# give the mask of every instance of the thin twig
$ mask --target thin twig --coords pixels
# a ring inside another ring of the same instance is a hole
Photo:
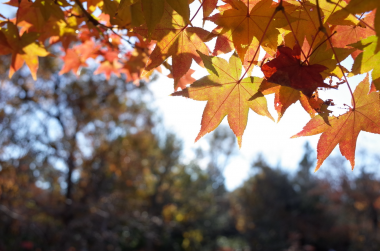
[[[92,24],[97,27],[101,27],[107,30],[111,30],[111,32],[120,38],[124,41],[125,41],[133,47],[136,48],[140,49],[144,49],[145,48],[140,48],[133,43],[116,32],[112,29],[119,27],[107,26],[101,23],[92,16],[84,7],[80,0],[75,0],[75,3],[78,5],[82,12]]]
[[[288,18],[285,11],[283,6],[282,5],[282,0],[280,0],[280,5],[279,5],[281,9],[281,11],[285,17],[291,30],[291,34],[292,33],[297,44],[300,48],[301,52],[305,58],[306,62],[307,61],[307,57],[303,51],[299,42],[293,29],[289,19]]]
[[[375,31],[375,29],[369,25],[364,21],[361,19],[364,13],[359,17],[358,17],[354,14],[350,12],[344,7],[340,5],[338,4],[340,3],[336,3],[330,0],[326,0],[326,2],[330,3],[335,4],[341,8],[342,10],[346,11],[349,15],[353,15],[357,20],[366,26],[370,29],[374,31]]]
[[[341,65],[340,61],[334,48],[329,36],[328,35],[326,30],[323,26],[321,18],[320,10],[319,5],[319,0],[316,0],[317,6],[318,16],[320,24],[320,25],[319,29],[324,33],[328,40],[332,50],[335,58],[341,71],[350,92],[352,99],[352,101],[353,105],[352,110],[355,110],[356,106],[356,101],[355,101],[353,93],[346,76],[342,66]]]
[[[203,5],[206,0],[203,0],[201,4],[194,15],[190,20],[190,24],[193,20],[197,15]]]
[[[280,5],[281,3],[278,5],[270,18],[268,23],[259,42],[258,46],[252,59],[248,67],[242,76],[239,80],[238,83],[240,83],[247,73],[252,65],[253,65],[254,61],[255,58],[259,50],[267,31],[269,26],[273,19],[276,13],[281,10],[282,5]]]
[[[318,29],[314,37],[313,38],[313,39],[308,52],[307,54],[307,58],[311,57],[310,56],[311,51],[315,41],[316,41],[316,37],[317,37],[319,32],[321,31]]]
[[[312,54],[314,54],[317,49],[324,43],[328,40],[335,34],[338,32],[335,31],[322,42],[310,53],[311,49],[313,48],[311,47],[310,47],[308,55],[308,58],[310,58]],[[303,64],[302,62],[301,66]]]

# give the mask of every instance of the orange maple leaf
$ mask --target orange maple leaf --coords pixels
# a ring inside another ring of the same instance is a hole
[[[175,82],[174,85],[177,86],[181,77],[187,73],[190,68],[193,58],[198,64],[202,65],[202,60],[196,51],[198,50],[205,54],[209,54],[209,49],[203,42],[210,33],[200,28],[193,27],[189,27],[184,18],[170,8],[171,7],[166,3],[164,15],[160,23],[156,27],[151,38],[158,41],[155,49],[154,49],[146,66],[146,70],[149,71],[157,67],[165,61],[168,57],[172,56],[173,76]],[[143,36],[147,37],[148,29],[144,26],[134,29],[135,31]]]
[[[276,50],[277,46],[279,32],[277,28],[285,27],[288,24],[286,18],[281,13],[277,13],[272,21],[273,14],[275,11],[275,6],[272,6],[273,2],[272,0],[264,0],[260,1],[245,1],[246,3],[239,1],[228,1],[229,5],[227,5],[230,9],[223,9],[226,7],[219,8],[220,13],[214,15],[206,19],[213,22],[219,26],[216,30],[220,30],[220,35],[230,31],[228,39],[232,40],[239,56],[242,61],[244,61],[244,57],[248,50],[252,42],[254,37],[259,41],[263,38],[262,45],[264,49],[274,52]]]
[[[293,104],[300,99],[300,91],[294,89],[289,87],[283,86],[279,86],[275,93],[275,101],[274,99],[275,109],[278,114],[278,123],[289,106]]]
[[[185,89],[187,85],[192,83],[197,80],[195,79],[191,76],[195,71],[196,70],[190,69],[189,70],[183,77],[182,76],[178,82],[178,85],[174,87],[175,91],[179,88],[184,89]],[[173,78],[173,76],[171,72],[167,77],[172,78]]]
[[[221,58],[208,56],[200,53],[206,68],[210,74],[196,81],[189,87],[181,91],[172,94],[172,96],[182,96],[197,100],[206,100],[208,101],[202,117],[201,129],[196,139],[196,141],[206,134],[214,130],[220,124],[224,117],[228,115],[228,122],[230,126],[237,138],[239,146],[241,146],[242,136],[247,124],[249,108],[259,114],[273,119],[267,108],[267,102],[264,96],[257,92],[263,79],[256,77],[248,77],[240,80],[242,69],[242,63],[236,54],[231,55],[229,62]],[[249,100],[255,93],[257,97],[253,100]]]
[[[119,61],[118,51],[114,50],[111,50],[111,48],[108,48],[104,50],[101,50],[99,54],[105,59],[100,62],[100,65],[94,73],[94,74],[98,74],[103,73],[105,74],[107,80],[109,80],[112,72],[114,74],[118,77],[120,77],[120,70],[122,69],[122,65]]]
[[[36,75],[39,63],[38,61],[38,57],[44,57],[50,54],[45,49],[45,48],[35,42],[39,35],[40,34],[32,32],[28,33],[24,33],[21,37],[19,34],[19,31],[16,25],[11,22],[6,22],[8,28],[0,28],[0,33],[3,33],[1,43],[6,44],[8,49],[8,53],[12,51],[12,59],[11,66],[9,72],[9,78],[11,78],[15,72],[21,68],[25,62],[29,68],[31,73],[34,80],[36,80]],[[6,43],[5,43],[4,38],[6,39]]]
[[[73,49],[67,49],[66,52],[65,56],[61,57],[64,62],[64,65],[59,73],[61,75],[70,71],[71,69],[78,77],[79,73],[78,75],[79,68],[83,66],[87,66],[86,62],[81,60],[81,58],[77,51]]]
[[[170,8],[175,10],[177,14],[181,15],[186,24],[190,23],[190,14],[189,3],[193,1],[183,0],[141,0],[142,12],[144,16],[148,30],[148,37],[150,40],[150,37],[157,25],[163,18],[168,18],[165,15],[165,6],[170,6]]]
[[[304,95],[301,91],[294,89],[290,87],[278,85],[264,80],[260,87],[259,91],[266,95],[271,94],[275,94],[274,107],[278,114],[278,118],[277,122],[279,122],[286,110],[293,104],[299,101],[306,112],[313,118],[316,114],[320,114],[326,121],[328,116],[331,111],[327,110],[328,106],[323,100],[319,98],[317,93],[310,98]]]
[[[317,148],[318,153],[317,157],[318,161],[315,171],[319,169],[323,162],[330,154],[338,143],[343,156],[350,161],[352,169],[355,167],[355,151],[357,138],[361,130],[363,131],[380,134],[380,101],[379,92],[373,92],[369,94],[369,80],[367,76],[357,87],[354,93],[354,97],[356,105],[355,109],[351,108],[348,112],[338,117],[328,117],[330,125],[326,124],[321,116],[317,116],[310,120],[303,129],[302,131],[291,137],[310,136],[322,133]]]
[[[153,70],[149,71],[144,70],[146,64],[149,58],[149,56],[153,50],[155,45],[155,41],[144,41],[142,37],[138,34],[134,34],[130,33],[130,38],[136,38],[139,40],[136,44],[135,48],[132,50],[127,52],[124,57],[124,63],[123,61],[124,66],[121,72],[126,74],[128,81],[132,81],[135,85],[139,86],[140,80],[144,80],[149,81],[149,77],[153,72]],[[159,72],[161,72],[161,66],[154,68]]]
[[[78,76],[80,67],[87,66],[86,60],[89,58],[95,58],[97,57],[99,53],[100,45],[97,45],[94,41],[90,39],[83,43],[76,46],[72,49],[67,49],[66,51],[66,55],[62,57],[63,62],[64,60],[64,65],[59,73],[59,74],[63,74],[68,72],[71,70]],[[110,60],[112,62],[113,60],[114,59]]]
[[[203,17],[204,19],[208,17],[215,9],[217,5],[218,0],[203,0]]]

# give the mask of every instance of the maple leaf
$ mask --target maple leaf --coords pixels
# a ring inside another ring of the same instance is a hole
[[[289,106],[293,104],[300,99],[300,91],[294,89],[286,86],[280,86],[276,92],[275,94],[275,98],[274,103],[275,101],[275,110],[277,111],[278,115],[278,120],[279,122],[284,113]]]
[[[222,54],[228,53],[234,50],[234,45],[232,40],[231,31],[229,31],[227,32],[222,34],[216,35],[217,37],[215,44],[214,50],[213,51],[213,55],[216,56]],[[215,30],[212,32],[215,33]],[[211,35],[214,36],[214,35],[215,34]]]
[[[276,58],[269,62],[263,65],[261,68],[267,80],[274,83],[284,86],[292,87],[293,88],[302,91],[306,96],[311,97],[313,93],[318,87],[331,88],[331,87],[323,82],[323,79],[320,73],[327,69],[325,66],[316,64],[312,65],[305,65],[301,64],[300,58],[301,50],[298,45],[295,45],[293,50],[288,47],[279,47],[276,54]]]
[[[98,6],[99,5],[101,4],[102,0],[86,0],[87,4],[87,10],[91,11],[89,12],[94,12]]]
[[[142,0],[142,8],[146,22],[148,30],[148,38],[150,38],[152,33],[164,15],[165,9],[165,3],[169,4],[184,20],[187,25],[189,23],[190,11],[188,3],[188,0]]]
[[[370,36],[375,35],[374,31],[367,27],[363,27],[358,25],[338,25],[333,27],[332,32],[335,31],[340,35],[336,36],[332,36],[331,40],[335,48],[336,47],[343,48],[348,47],[349,44],[352,44],[357,42]]]
[[[231,31],[231,37],[235,48],[241,60],[244,61],[244,57],[254,37],[259,41],[263,38],[262,45],[265,49],[274,51],[277,46],[279,32],[277,28],[285,27],[288,23],[285,17],[281,13],[277,13],[272,21],[271,18],[276,9],[272,4],[272,0],[264,0],[260,1],[256,1],[248,7],[244,2],[239,1],[235,1],[233,7],[206,19],[218,24],[222,29],[221,34]]]
[[[340,17],[342,16],[345,17],[350,15],[354,16],[354,14],[360,14],[365,13],[371,11],[380,9],[380,1],[376,0],[368,0],[364,1],[360,0],[350,0],[350,1],[346,7],[339,11],[336,15]],[[376,13],[374,23],[374,28],[378,37],[380,36],[380,11],[376,11]],[[375,51],[376,53],[380,51],[380,43],[378,43],[378,44]]]
[[[173,75],[176,87],[181,77],[187,73],[190,68],[193,59],[202,66],[202,61],[199,55],[196,51],[198,50],[205,54],[209,54],[209,49],[203,42],[209,34],[209,32],[197,27],[188,27],[184,19],[177,13],[171,10],[170,6],[166,5],[163,19],[157,26],[152,36],[153,40],[158,40],[156,47],[151,54],[146,66],[146,70],[149,71],[161,65],[168,57],[172,56]],[[146,27],[142,26],[133,30],[135,31],[143,36],[146,36],[148,31]]]
[[[232,40],[231,39],[231,31],[228,31],[225,33],[217,35],[217,39],[215,45],[213,53],[216,56],[224,53],[228,53],[234,50],[234,45]],[[258,60],[259,58],[259,53],[256,53],[257,50],[259,45],[259,41],[254,37],[246,52],[244,56],[243,63],[244,68],[247,69],[249,68],[249,72],[247,72],[248,77],[250,75],[252,70],[253,70],[253,67],[248,68],[251,64],[252,60],[253,60],[255,64]]]
[[[343,48],[352,48],[350,45],[368,37],[376,34],[373,30],[367,27],[363,27],[360,25],[336,25],[331,28],[332,33],[333,32],[337,32],[338,36],[333,36],[331,37],[331,41],[334,46],[334,47]],[[357,55],[361,53],[360,49],[355,51],[351,53],[351,55],[355,60],[357,56]]]
[[[11,54],[13,50],[12,51],[12,47],[9,44],[7,38],[1,29],[0,30],[0,55],[4,55]]]
[[[12,59],[11,66],[9,72],[10,79],[16,71],[20,69],[25,62],[27,64],[34,80],[36,80],[36,75],[38,67],[38,57],[44,57],[50,54],[45,49],[35,42],[39,35],[38,33],[24,33],[21,37],[19,34],[18,27],[11,22],[7,22],[7,29],[2,28],[0,29],[3,33],[12,52]]]
[[[111,75],[111,73],[113,73],[118,77],[120,77],[120,69],[122,68],[122,64],[116,59],[112,60],[114,61],[107,61],[109,60],[102,61],[100,65],[94,73],[95,75],[98,74],[104,73],[106,77],[107,80],[109,80]]]
[[[67,7],[71,5],[65,0],[53,1],[40,0],[36,0],[33,4],[35,7],[40,9],[42,15],[46,21],[52,16],[53,16],[59,20],[65,20],[65,16],[63,11],[60,7]]]
[[[277,122],[279,122],[288,107],[300,99],[300,91],[294,89],[289,87],[283,86],[268,82],[267,80],[264,80],[260,86],[259,91],[262,95],[275,94],[274,105],[276,112],[277,110],[278,117]],[[252,100],[256,97],[252,96],[250,100]]]
[[[203,17],[204,19],[210,16],[210,15],[215,9],[217,5],[218,0],[203,0]]]
[[[321,74],[323,78],[334,75],[338,77],[338,78],[342,78],[343,76],[341,71],[337,65],[337,59],[339,59],[339,63],[345,59],[357,49],[353,48],[334,48],[334,51],[325,41],[321,44],[316,42],[314,47],[311,51],[312,55],[308,59],[310,65],[322,65],[327,68]]]
[[[78,27],[78,23],[82,22],[77,17],[71,16],[73,17],[68,17],[65,21],[56,19],[52,17],[46,22],[42,30],[41,29],[39,40],[42,41],[48,40],[50,44],[61,42],[64,49],[68,49],[72,42],[78,41],[78,37],[76,33]],[[28,31],[35,31],[31,27]]]
[[[94,73],[94,74],[98,74],[103,73],[105,74],[107,80],[109,80],[112,72],[113,73],[117,76],[120,77],[120,69],[122,68],[122,64],[119,61],[118,51],[112,50],[109,48],[99,51],[99,55],[103,56],[104,60],[100,61],[100,65]]]
[[[216,8],[218,0],[199,0],[202,4],[196,12],[194,18],[203,7],[203,20],[213,21],[218,26],[211,32],[191,25],[189,4],[194,0],[74,0],[75,4],[66,0],[51,1],[41,0],[10,0],[7,4],[17,8],[17,15],[11,20],[0,15],[0,55],[12,54],[10,76],[26,62],[35,78],[38,65],[38,57],[49,55],[45,48],[55,43],[55,48],[62,46],[65,53],[61,74],[73,70],[76,74],[81,67],[86,66],[87,59],[100,57],[101,63],[94,73],[105,73],[107,79],[113,74],[125,73],[128,79],[137,84],[143,79],[148,80],[154,70],[160,71],[161,63],[169,70],[174,80],[174,89],[184,89],[173,94],[208,101],[203,117],[201,130],[196,140],[216,128],[224,116],[228,116],[228,121],[240,144],[247,121],[249,107],[262,115],[270,117],[263,94],[275,93],[275,106],[279,121],[289,107],[298,101],[313,119],[323,121],[328,125],[333,126],[328,108],[332,101],[319,99],[318,87],[334,88],[323,81],[328,77],[343,78],[346,73],[353,75],[372,72],[371,94],[380,89],[379,53],[380,47],[378,42],[380,30],[379,0],[222,0],[225,4]],[[216,57],[208,57],[209,51],[205,43],[217,37],[213,55],[236,51],[228,63]],[[210,75],[196,81],[191,76],[194,70],[190,69],[193,59],[202,66],[206,65]],[[266,54],[262,68],[266,80],[250,76],[254,65],[259,64],[259,52],[263,48]],[[350,53],[355,60],[351,73],[340,64]],[[362,108],[358,104],[358,108],[348,111],[355,114]],[[145,37],[131,35],[132,29]],[[242,65],[246,69],[240,79]],[[220,12],[209,17],[215,9]],[[172,56],[172,64],[165,61]],[[280,44],[288,47],[276,47]]]
[[[148,29],[147,36],[149,38],[150,38],[152,33],[156,27],[158,23],[160,23],[162,17],[164,13],[164,8],[165,4],[164,0],[142,0],[142,8],[146,22],[146,25]]]
[[[378,92],[373,92],[369,94],[369,85],[368,74],[365,79],[356,87],[354,94],[354,98],[356,105],[355,109],[351,108],[348,112],[338,117],[328,117],[330,125],[326,124],[321,116],[317,116],[310,120],[303,129],[302,131],[291,137],[310,136],[322,133],[318,143],[317,149],[318,153],[317,157],[318,161],[315,171],[319,169],[323,162],[331,153],[338,143],[343,156],[350,161],[352,169],[355,167],[355,151],[357,138],[360,132],[363,131],[380,134],[380,100]],[[351,105],[355,105],[353,101]]]
[[[327,124],[329,123],[328,121],[328,117],[332,111],[328,110],[329,104],[319,98],[318,93],[317,93],[310,98],[306,96],[301,92],[300,93],[300,98],[299,100],[302,106],[307,113],[313,118],[318,114],[322,117]]]
[[[318,14],[316,5],[308,1],[303,1],[300,3],[297,1],[293,1],[287,0],[287,2],[284,2],[284,8],[291,14],[288,14],[296,20],[291,23],[292,29],[294,31],[294,35],[292,32],[286,33],[284,37],[285,45],[289,46],[293,46],[298,43],[302,47],[305,39],[311,45],[319,29],[319,21]],[[324,36],[322,33],[318,33],[316,39],[320,40],[324,38]],[[285,29],[290,29],[290,26],[286,26]]]
[[[105,22],[107,26],[118,26],[118,28],[130,28],[137,27],[143,24],[145,21],[144,19],[140,0],[126,0],[118,2],[118,1],[107,0],[103,0],[98,3],[99,7],[102,9],[102,13],[96,18],[101,23]],[[92,8],[90,5],[87,9]]]
[[[292,46],[298,43],[301,47],[304,42],[304,37],[311,45],[314,39],[320,40],[324,38],[324,34],[319,31],[319,20],[316,2],[316,0],[301,1],[287,0],[284,4],[285,9],[287,9],[291,16],[295,18],[295,22],[291,24],[295,34],[289,33],[285,35],[285,45]],[[347,25],[357,24],[359,21],[353,16],[344,16],[336,15],[336,13],[347,5],[343,0],[337,0],[336,4],[325,1],[319,1],[319,5],[323,24],[325,29],[329,30],[328,24]],[[298,42],[294,41],[296,37]]]
[[[274,84],[264,80],[260,87],[259,91],[266,95],[271,94],[275,94],[274,103],[274,107],[277,112],[278,116],[277,123],[282,118],[286,110],[293,104],[299,101],[306,112],[313,118],[316,114],[320,114],[326,121],[328,116],[331,111],[327,110],[327,105],[324,104],[324,101],[319,98],[317,94],[310,97],[305,96],[301,91],[294,89],[290,87]]]
[[[119,8],[120,4],[116,1],[108,0],[103,0],[103,4],[102,4],[101,8],[104,14],[108,14],[109,16],[109,21],[111,25],[116,25],[120,27],[130,27],[132,22],[132,18],[131,5],[129,5],[125,7],[120,10]]]
[[[143,77],[143,73],[145,66],[146,62],[147,62],[149,57],[146,52],[139,49],[134,49],[133,51],[129,52],[126,54],[126,58],[128,59],[125,63],[122,72],[125,73],[129,81],[131,81],[136,85],[138,85],[140,80],[144,79],[147,81],[150,79],[148,78],[150,74],[145,74]]]
[[[202,117],[201,129],[195,141],[199,140],[204,135],[214,130],[221,122],[225,116],[228,116],[228,122],[230,126],[237,138],[239,146],[241,146],[242,136],[247,124],[249,108],[259,114],[273,119],[267,108],[267,103],[265,98],[262,94],[253,100],[249,100],[253,95],[258,94],[258,90],[263,79],[256,77],[250,77],[240,80],[242,69],[242,64],[237,55],[233,54],[228,62],[224,59],[205,55],[199,52],[210,75],[204,77],[196,81],[189,87],[181,91],[172,94],[172,96],[182,96],[197,100],[206,100],[208,101]]]
[[[326,1],[319,1],[319,6],[322,12],[323,23],[328,23],[334,25],[357,25],[359,22],[356,17],[352,15],[346,16],[337,15],[336,13],[341,10],[345,8],[348,4],[343,0],[336,0],[335,3],[331,1],[332,2]],[[315,5],[316,5],[316,0],[311,0],[309,1]]]
[[[33,2],[25,0],[12,0],[6,3],[6,4],[14,7],[18,7],[17,11],[16,20],[16,25],[23,26],[26,31],[28,28],[33,27],[35,32],[40,32],[44,28],[45,24],[51,16],[58,20],[65,20],[65,16],[63,11],[60,7],[66,7],[70,6],[65,0],[55,1],[51,1],[37,0]]]
[[[85,66],[87,66],[86,60],[89,58],[95,58],[98,56],[98,52],[100,48],[100,46],[95,44],[94,40],[89,40],[84,43],[74,47],[74,48],[66,50],[66,55],[62,57],[63,62],[64,60],[64,65],[59,74],[63,74],[68,72],[71,70],[78,76],[79,71],[78,71],[80,67]]]
[[[33,2],[25,0],[12,0],[5,4],[7,4],[11,6],[18,7],[16,18],[14,22],[20,29],[19,34],[21,35],[25,32],[35,32],[40,34],[39,41],[44,42],[47,38],[51,44],[61,41],[67,50],[67,43],[77,40],[76,33],[75,33],[78,27],[78,18],[73,16],[65,17],[65,13],[61,9],[61,7],[66,7],[71,6],[65,1],[40,1],[40,0]],[[82,19],[79,23],[83,21]]]
[[[38,32],[42,30],[46,21],[40,8],[36,7],[36,6],[33,2],[25,0],[12,0],[4,4],[6,4],[14,7],[18,7],[17,12],[17,18],[16,23],[17,25],[25,27],[24,29],[27,30],[31,27],[34,27],[34,31]]]
[[[81,58],[77,51],[73,49],[68,49],[66,52],[65,56],[62,57],[62,61],[63,60],[65,64],[64,65],[59,73],[59,74],[63,74],[68,72],[71,70],[75,73],[73,74],[79,75],[78,72],[79,72],[79,68],[83,66],[87,66],[87,64],[81,60]]]
[[[140,40],[135,43],[135,47],[132,51],[128,51],[125,55],[123,64],[124,64],[123,69],[120,71],[126,75],[128,80],[133,82],[135,85],[139,85],[140,80],[144,80],[149,81],[149,77],[153,72],[153,70],[147,71],[144,70],[145,66],[149,59],[149,56],[153,50],[156,42],[151,41],[147,41],[142,38],[139,34],[133,33],[130,32],[130,38],[136,39]],[[154,69],[158,70],[157,71],[161,72],[160,66]]]
[[[178,88],[185,89],[187,85],[192,83],[197,80],[195,79],[191,76],[195,71],[196,70],[190,69],[189,70],[183,77],[182,76],[178,82],[177,86],[174,86],[174,88],[175,92]],[[171,74],[168,75],[169,78],[173,78],[173,75]]]
[[[352,46],[363,51],[363,52],[356,57],[354,64],[351,71],[355,74],[360,74],[368,72],[372,70],[371,76],[375,84],[377,90],[380,90],[380,70],[378,66],[380,62],[380,52],[376,52],[378,45],[378,40],[377,36],[372,36],[358,42],[354,44],[349,44]]]

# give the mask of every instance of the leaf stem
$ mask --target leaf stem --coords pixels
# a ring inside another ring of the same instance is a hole
[[[329,40],[333,35],[337,33],[335,30],[334,33],[333,33],[329,36],[314,49],[313,52],[310,53],[310,52],[312,48],[313,47],[310,47],[308,55],[308,58],[310,58],[322,44]],[[301,66],[303,64],[302,62]],[[314,43],[314,40],[313,41]]]
[[[306,10],[305,4],[303,0],[297,0],[301,5],[308,17],[316,30],[318,30],[318,29],[315,25],[311,16],[310,15],[310,14],[307,9]]]
[[[89,21],[95,26],[102,26],[102,24],[98,21],[88,12],[87,11],[84,7],[80,0],[74,0],[75,2],[81,10],[86,17],[87,17],[88,21]]]
[[[333,4],[335,4],[341,8],[341,9],[346,11],[347,13],[348,11],[348,14],[352,15],[360,22],[366,26],[370,29],[374,31],[375,31],[375,28],[374,28],[369,25],[364,21],[361,19],[363,15],[363,14],[359,17],[358,17],[354,14],[350,12],[344,7],[340,5],[338,4],[340,3],[336,3],[330,0],[326,0],[326,2]]]
[[[351,88],[348,81],[342,66],[336,52],[330,39],[331,36],[328,36],[326,29],[324,28],[322,23],[319,5],[319,0],[316,0],[317,6],[318,15],[320,24],[319,30],[320,30],[324,33],[328,40],[332,50],[335,58],[341,71],[347,85],[351,95],[352,99],[352,103],[353,105],[352,110],[355,110],[356,106],[356,102]]]
[[[84,7],[80,0],[75,0],[75,3],[78,5],[82,12],[92,24],[96,27],[100,26],[101,27],[108,30],[111,30],[111,32],[130,45],[135,48],[144,50],[145,49],[138,46],[137,46],[133,43],[119,34],[115,31],[113,29],[118,27],[107,26],[101,23],[92,16]],[[104,32],[99,31],[102,33]]]
[[[190,20],[190,24],[192,22],[195,17],[196,17],[203,5],[206,0],[203,0],[201,4],[194,15],[193,16]]]
[[[283,7],[282,6],[281,11],[285,17],[291,30],[291,34],[292,33],[295,40],[297,44],[300,48],[301,52],[305,58],[306,62],[307,61],[307,57],[303,51],[299,42],[296,36],[296,33],[294,31],[286,13]],[[281,6],[282,4],[282,0],[281,1]]]
[[[325,33],[326,31],[325,27],[323,26],[322,19],[321,11],[319,5],[319,0],[316,0],[317,5],[317,9],[318,19],[320,26],[319,25],[319,30]]]
[[[332,43],[330,39],[328,39],[329,42],[333,52],[335,58],[342,73],[349,90],[352,98],[353,104],[353,108],[351,109],[355,110],[356,106],[356,102],[354,98],[353,92],[350,86],[344,71],[342,66],[341,65],[340,60],[339,60]],[[326,36],[328,35],[326,34],[325,34]]]
[[[311,54],[310,54],[315,41],[316,41],[316,37],[317,37],[319,32],[321,31],[318,29],[314,37],[313,38],[312,42],[309,49],[307,56],[307,58],[309,58]]]
[[[281,10],[282,4],[282,0],[281,0],[280,4],[276,8],[269,20],[269,21],[266,27],[260,40],[256,50],[248,67],[245,71],[241,78],[239,79],[238,83],[240,83],[244,78],[253,64],[255,58],[259,50],[268,29],[270,24],[272,21],[276,13]]]

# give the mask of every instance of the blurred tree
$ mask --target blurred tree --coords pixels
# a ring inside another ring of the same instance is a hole
[[[176,250],[215,250],[219,236],[230,234],[229,227],[233,229],[229,215],[227,193],[224,188],[221,172],[212,174],[207,170],[202,170],[195,161],[186,165],[180,163],[181,143],[172,135],[161,131],[159,135],[154,134],[157,118],[145,104],[151,97],[142,81],[138,87],[121,79],[106,81],[83,70],[79,80],[68,75],[58,76],[54,58],[47,58],[40,69],[42,77],[32,86],[30,77],[20,72],[12,79],[2,81],[0,99],[1,130],[0,141],[1,148],[0,159],[0,249],[9,250]],[[213,186],[216,180],[220,183],[218,187]],[[2,58],[2,67],[8,60]]]
[[[325,203],[328,203],[324,194],[329,191],[321,187],[318,180],[309,174],[314,161],[309,146],[305,144],[305,153],[300,163],[298,171],[294,179],[279,169],[273,169],[260,157],[252,166],[259,171],[244,183],[242,187],[233,192],[231,197],[237,228],[245,237],[252,250],[290,250],[294,251],[303,250],[347,250],[345,232],[340,229],[334,229],[334,215],[329,214]],[[336,235],[331,236],[332,232]]]
[[[291,184],[286,174],[279,169],[275,170],[268,166],[261,157],[252,166],[258,169],[257,174],[245,181],[242,187],[233,192],[232,197],[233,212],[236,218],[236,228],[244,235],[252,250],[281,250],[287,246],[287,235],[292,229],[292,219],[291,215],[295,209],[296,193]]]
[[[53,243],[60,245],[63,251],[70,243],[64,233],[76,238],[70,230],[77,213],[86,214],[88,203],[85,208],[83,202],[90,200],[89,193],[81,194],[80,185],[88,159],[99,160],[94,153],[99,149],[121,137],[131,134],[138,134],[152,128],[152,113],[144,107],[142,100],[144,96],[144,85],[138,88],[119,79],[107,82],[99,78],[93,79],[90,72],[82,74],[80,79],[69,76],[59,76],[55,59],[42,60],[41,75],[45,77],[33,84],[32,79],[21,72],[14,78],[2,81],[0,105],[1,118],[1,134],[0,142],[3,150],[1,156],[1,173],[14,173],[14,186],[15,194],[9,194],[6,190],[2,191],[0,201],[3,207],[10,211],[33,209],[39,214],[44,213],[46,217],[41,216],[41,221],[57,221],[65,231],[52,231],[47,227],[35,233],[44,243],[47,248]],[[34,212],[21,213],[25,217],[36,219]],[[5,242],[18,240],[15,238],[0,238]],[[102,168],[103,163],[97,162],[98,166],[92,165],[93,169]],[[92,174],[93,179],[102,179],[100,175]],[[97,198],[99,190],[90,195]],[[14,234],[6,230],[4,234]],[[25,208],[26,200],[30,205]],[[20,241],[24,237],[19,233]],[[3,58],[3,64],[8,61]],[[34,190],[38,190],[38,197]]]
[[[296,184],[300,186],[299,189],[307,187],[311,187],[315,186],[316,180],[311,174],[311,169],[315,164],[315,158],[313,149],[311,148],[309,143],[307,141],[304,146],[304,153],[302,158],[299,164],[297,174],[295,178],[295,180]]]
[[[261,156],[253,165],[255,172],[241,187],[229,193],[224,186],[223,169],[235,154],[234,137],[228,129],[220,127],[209,138],[209,149],[198,149],[195,159],[185,164],[181,159],[181,141],[161,128],[159,118],[146,104],[153,98],[143,81],[138,87],[121,79],[111,78],[110,82],[83,70],[79,79],[70,75],[58,76],[56,59],[48,57],[42,60],[39,75],[43,76],[35,84],[27,73],[19,70],[10,81],[5,77],[8,59],[0,56],[0,251],[48,250],[65,251],[86,250],[189,251],[249,250],[282,250],[295,251],[324,250],[379,250],[380,179],[366,168],[376,168],[378,162],[363,166],[357,178],[345,172],[339,158],[330,164],[341,173],[325,173],[330,178],[319,179],[310,173],[316,159],[309,146],[305,144],[305,153],[294,176],[269,166]]]
[[[329,197],[331,189],[331,185],[323,179],[318,179],[317,176],[312,174],[313,169],[315,166],[316,159],[313,151],[308,142],[304,145],[304,154],[299,164],[297,172],[292,181],[297,192],[297,212],[295,216],[296,224],[296,232],[291,236],[292,246],[288,249],[293,250],[307,250],[307,248],[313,247],[317,250],[347,250],[349,239],[348,232],[344,225],[340,225],[337,220],[337,212],[330,212],[330,201]]]
[[[353,175],[352,170],[348,171],[344,165],[341,158],[337,157],[331,160],[331,165],[335,167],[339,170],[339,174],[338,179],[333,180],[334,187],[331,199],[331,204],[334,210],[339,212],[339,221],[344,223],[350,235],[350,246],[351,250],[380,250],[380,244],[379,222],[380,212],[380,182],[379,178],[373,170],[377,170],[379,161],[362,152],[362,158],[363,162],[367,162],[360,167],[360,172],[357,176]]]

